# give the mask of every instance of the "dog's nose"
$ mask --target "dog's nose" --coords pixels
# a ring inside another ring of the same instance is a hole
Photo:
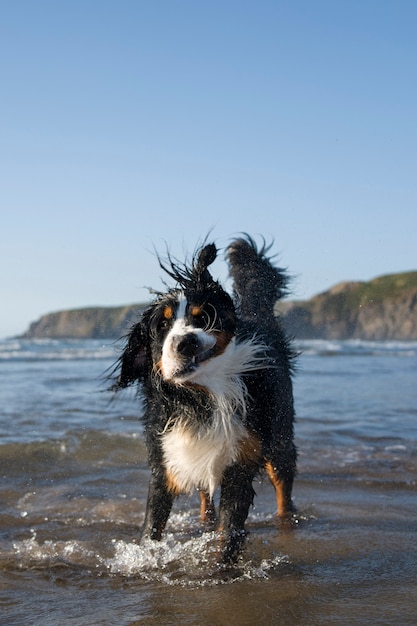
[[[172,342],[172,346],[175,351],[182,355],[186,357],[191,357],[197,355],[201,347],[200,341],[199,341],[197,336],[193,333],[189,333],[185,335],[177,335],[173,337]]]

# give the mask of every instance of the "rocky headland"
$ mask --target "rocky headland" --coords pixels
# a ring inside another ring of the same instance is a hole
[[[336,285],[329,290],[303,302],[290,301],[280,303],[277,307],[289,332],[299,338],[330,339],[397,340],[417,340],[417,271],[382,276],[367,282],[344,282]]]
[[[298,339],[347,339],[380,340],[417,340],[417,271],[378,277],[368,282],[345,282],[336,285],[326,292],[317,295],[306,301],[284,301],[277,304],[276,311],[281,317],[288,332]],[[137,320],[146,304],[135,304],[117,307],[94,307],[62,311],[48,314],[33,322],[22,337],[30,338],[117,338],[125,334],[133,323]]]
[[[118,338],[126,334],[130,327],[138,320],[142,310],[146,307],[146,304],[134,304],[117,307],[92,307],[76,309],[64,310],[43,315],[39,320],[31,323],[23,338],[52,338],[56,339],[83,338],[103,339],[112,338]]]

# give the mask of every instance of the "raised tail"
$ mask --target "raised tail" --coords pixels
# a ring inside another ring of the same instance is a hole
[[[270,246],[263,245],[259,250],[253,238],[247,235],[232,242],[228,249],[227,253],[234,290],[241,314],[244,318],[255,319],[260,321],[270,319],[274,314],[275,303],[287,293],[288,277],[284,269],[275,267],[267,255]]]

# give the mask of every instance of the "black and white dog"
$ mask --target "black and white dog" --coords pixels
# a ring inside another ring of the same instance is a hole
[[[291,379],[293,351],[274,314],[274,304],[285,292],[287,281],[286,273],[270,264],[265,246],[259,251],[250,236],[233,241],[227,251],[234,291],[233,300],[207,270],[217,256],[216,245],[203,245],[195,255],[190,266],[178,264],[171,259],[161,266],[176,283],[175,287],[162,294],[144,311],[140,320],[131,330],[116,369],[119,375],[113,388],[117,390],[139,382],[145,399],[144,422],[151,474],[146,513],[142,537],[160,540],[176,495],[197,489],[201,494],[201,520],[214,523],[216,519],[213,495],[217,487],[221,487],[218,522],[222,538],[222,558],[225,563],[236,561],[245,538],[244,525],[254,496],[253,481],[259,471],[265,470],[275,488],[278,517],[288,517],[293,509],[291,495],[296,466],[296,451],[293,439],[294,410]]]

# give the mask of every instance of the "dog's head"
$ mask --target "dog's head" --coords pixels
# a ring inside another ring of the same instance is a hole
[[[145,381],[148,376],[154,376],[172,385],[201,385],[205,371],[213,366],[213,361],[224,352],[235,334],[236,322],[236,314],[232,299],[212,277],[208,269],[217,256],[217,250],[214,244],[204,245],[196,254],[190,266],[181,266],[169,258],[169,267],[161,262],[161,266],[177,283],[176,287],[159,296],[153,304],[145,310],[139,322],[131,329],[126,347],[120,359],[120,375],[115,386],[116,389],[126,387],[136,381]]]

